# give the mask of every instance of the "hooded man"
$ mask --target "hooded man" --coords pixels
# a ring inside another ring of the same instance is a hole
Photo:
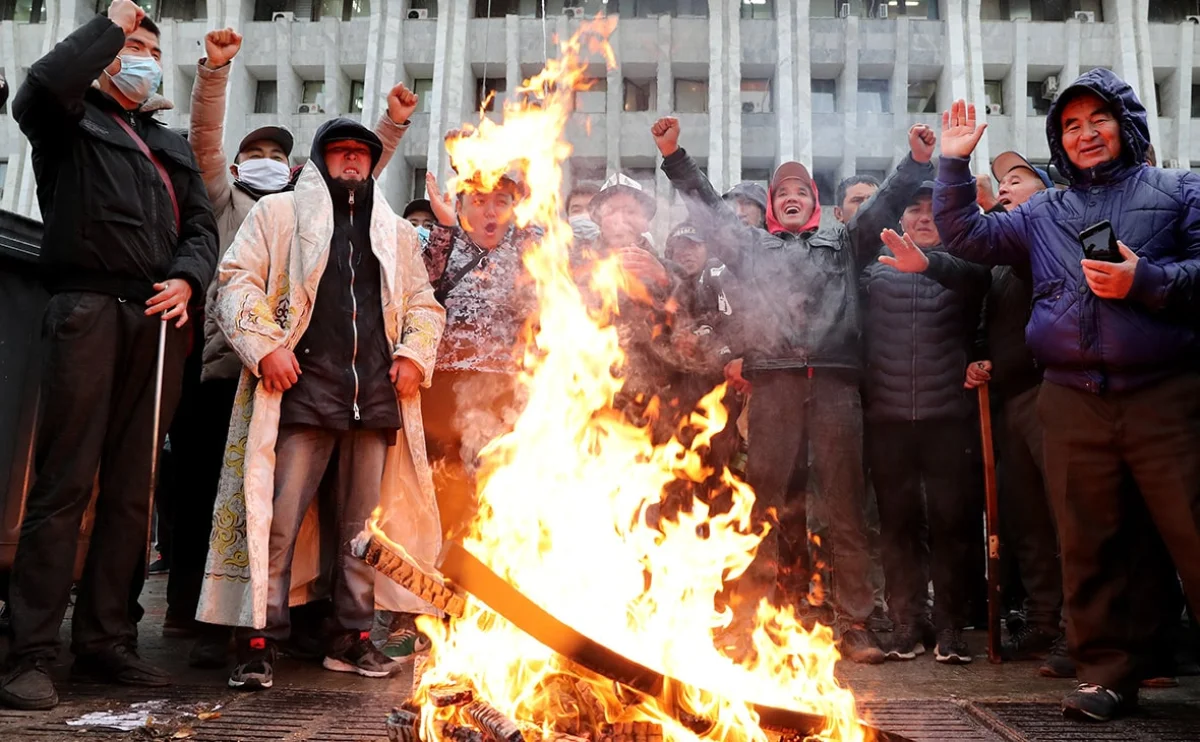
[[[172,567],[168,583],[164,634],[171,636],[200,633],[188,662],[197,667],[225,667],[228,655],[229,629],[196,624],[195,618],[210,536],[211,516],[225,450],[225,439],[242,365],[209,312],[196,327],[195,344],[204,350],[190,356],[184,372],[184,392],[177,417],[170,431],[173,458],[179,468],[178,485],[171,494],[177,512],[172,527]],[[228,248],[252,207],[265,195],[291,189],[290,159],[294,142],[292,133],[282,126],[267,125],[245,134],[231,163],[225,152],[226,93],[233,62],[241,48],[242,37],[231,28],[209,31],[205,38],[205,57],[198,62],[193,86],[189,136],[218,225],[222,253]],[[374,128],[384,146],[376,171],[379,175],[406,131],[417,98],[400,84],[389,93],[387,109]],[[207,287],[210,305],[216,297],[217,281]]]
[[[788,502],[790,476],[809,459],[806,441],[811,441],[817,488],[829,526],[834,580],[833,591],[842,655],[854,661],[876,663],[885,658],[876,638],[864,625],[874,608],[865,517],[865,491],[862,461],[862,418],[858,379],[861,368],[857,277],[861,268],[876,255],[879,231],[896,222],[921,182],[931,175],[932,132],[917,126],[909,134],[913,152],[844,231],[818,232],[820,209],[816,186],[802,163],[782,163],[771,180],[766,213],[767,230],[748,228],[713,189],[694,161],[678,146],[679,122],[665,117],[651,127],[665,170],[696,219],[713,219],[715,233],[708,244],[744,283],[744,295],[758,299],[747,306],[743,341],[747,348],[744,370],[754,389],[750,399],[750,454],[746,480],[756,490],[758,517],[804,511]],[[795,566],[779,563],[780,538],[805,546],[807,537],[803,518],[794,518],[768,534],[739,588],[742,605],[734,604],[735,622],[750,624],[759,597],[773,595],[778,574],[788,575]],[[807,571],[789,584],[783,600],[796,602],[802,610],[810,587]]]
[[[924,567],[927,561],[934,588],[933,620],[936,631],[935,659],[940,663],[965,664],[972,660],[962,632],[968,622],[971,592],[969,563],[978,520],[968,496],[971,399],[966,396],[961,379],[972,352],[982,300],[989,284],[988,269],[951,257],[940,283],[927,275],[900,272],[887,249],[878,262],[864,268],[860,279],[865,299],[864,328],[866,372],[864,385],[869,463],[880,514],[882,554],[890,612],[896,625],[887,657],[905,661],[925,652],[927,582]],[[933,182],[923,182],[899,220],[906,240],[926,254],[945,251],[932,219]],[[886,230],[883,239],[888,246],[897,238],[894,231]]]
[[[215,318],[244,365],[213,520],[211,548],[197,617],[206,622],[238,626],[238,664],[228,680],[232,688],[259,689],[272,687],[276,644],[289,636],[288,598],[305,603],[305,583],[315,579],[316,532],[300,528],[326,469],[336,456],[335,499],[337,546],[332,591],[336,632],[330,639],[323,664],[327,669],[373,677],[389,676],[397,666],[368,640],[376,603],[390,609],[385,577],[377,590],[373,568],[348,555],[348,547],[378,504],[383,512],[382,527],[420,563],[432,563],[440,547],[436,508],[425,450],[418,389],[429,382],[445,316],[426,277],[414,228],[394,213],[375,188],[371,175],[383,154],[378,136],[348,118],[329,121],[316,132],[310,158],[292,192],[263,197],[254,207],[219,266]]]
[[[178,401],[188,333],[188,302],[201,303],[215,263],[217,229],[190,148],[185,140],[152,117],[169,103],[153,95],[161,79],[159,33],[142,9],[129,0],[114,0],[107,12],[74,31],[32,66],[13,103],[13,114],[33,148],[33,166],[45,231],[41,257],[51,297],[44,316],[45,366],[33,486],[28,493],[17,554],[11,577],[12,640],[8,673],[0,681],[0,701],[15,708],[44,709],[57,705],[57,694],[46,669],[58,653],[58,631],[69,600],[78,531],[100,470],[95,526],[71,622],[75,671],[108,682],[156,686],[169,684],[169,676],[137,657],[133,583],[145,556],[152,450],[162,445],[166,424],[152,441],[159,336],[163,331],[161,420],[170,421]]]
[[[760,184],[747,181],[736,185],[722,196],[723,200],[730,204],[741,221],[748,226],[761,229],[765,226],[767,206],[767,192]]]
[[[1011,212],[983,215],[978,210],[967,160],[987,126],[977,126],[973,108],[958,100],[943,116],[942,156],[935,195],[937,226],[952,254],[990,265],[1030,262],[1034,301],[1025,339],[1044,370],[1037,406],[1044,427],[1046,483],[1055,514],[1062,557],[1068,644],[1082,685],[1064,699],[1063,713],[1084,719],[1107,720],[1132,707],[1137,701],[1137,660],[1155,627],[1153,622],[1133,622],[1125,608],[1135,524],[1123,517],[1122,472],[1130,472],[1179,572],[1193,612],[1200,607],[1200,405],[1200,378],[1195,365],[1199,347],[1195,314],[1200,273],[1200,177],[1186,171],[1157,169],[1146,166],[1144,152],[1149,141],[1146,111],[1129,85],[1110,71],[1095,68],[1061,92],[1046,118],[1047,137],[1054,164],[1072,182],[1068,190],[1044,190]],[[1079,234],[1107,220],[1112,229],[1117,262],[1087,258]]]

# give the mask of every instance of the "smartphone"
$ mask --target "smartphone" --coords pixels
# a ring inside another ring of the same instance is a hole
[[[1123,262],[1111,224],[1108,219],[1089,227],[1082,231],[1079,236],[1085,258],[1092,260],[1115,263]]]

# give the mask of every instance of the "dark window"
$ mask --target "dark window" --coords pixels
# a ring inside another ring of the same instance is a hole
[[[980,10],[981,16],[981,20],[988,21],[1006,21],[1011,20],[1011,17],[1008,0],[982,0]]]
[[[1090,13],[1092,19],[1096,22],[1103,22],[1102,0],[1044,0],[1040,2],[1030,2],[1032,21],[1065,21],[1076,17],[1076,13]]]
[[[352,114],[357,113],[362,113],[364,107],[365,87],[365,82],[356,80],[351,82],[350,103],[349,101],[348,112]]]
[[[45,0],[0,0],[0,21],[13,21],[17,23],[42,23],[45,17]]]
[[[1027,83],[1027,114],[1033,116],[1046,116],[1049,111],[1051,101],[1043,96],[1043,82],[1035,82],[1031,81]]]
[[[413,80],[412,90],[418,97],[418,105],[415,113],[429,113],[431,110],[433,94],[433,82],[431,78],[418,78]]]
[[[1191,118],[1195,119],[1200,118],[1200,84],[1193,84],[1191,91]]]
[[[414,172],[413,187],[411,200],[426,199],[426,190],[427,168],[415,168]]]
[[[274,80],[261,80],[257,82],[254,113],[268,113],[272,114],[277,113],[278,104],[277,95],[277,82]]]
[[[624,79],[624,110],[628,112],[643,112],[657,109],[657,81],[653,79],[647,80],[638,80]]]
[[[1148,21],[1158,23],[1178,23],[1182,22],[1192,15],[1200,15],[1200,4],[1195,0],[1155,0],[1149,3]]]
[[[708,113],[708,80],[676,79],[674,85],[674,111],[681,113]]]
[[[476,0],[475,5],[475,18],[503,18],[510,14],[517,15],[519,3],[518,0]]]
[[[928,82],[908,83],[908,103],[907,108],[909,113],[924,114],[937,113],[937,82]]]
[[[837,175],[835,171],[816,169],[812,174],[818,191],[819,203],[824,206],[833,206],[836,193]]]
[[[774,3],[773,0],[742,0],[741,9],[741,19],[764,20],[769,20],[774,19],[775,15]]]
[[[8,164],[7,160],[0,160],[0,199],[3,199]]]
[[[812,89],[812,103],[813,113],[836,113],[838,109],[837,86],[836,80],[820,79],[813,79],[811,83]]]
[[[505,78],[486,78],[480,80],[477,89],[476,110],[480,110],[486,103],[486,111],[493,111],[498,108],[503,110],[507,83]]]
[[[254,21],[272,21],[276,13],[291,13],[295,14],[297,4],[296,0],[255,0],[254,13]],[[303,14],[296,16],[296,20],[311,20],[311,17],[302,17]]]
[[[1157,116],[1162,117],[1166,116],[1163,105],[1163,94],[1161,85],[1157,83],[1154,86],[1155,97],[1156,101],[1156,110]]]
[[[1003,115],[1003,81],[985,81],[985,93],[986,103],[989,115]]]
[[[886,114],[891,113],[890,88],[890,80],[882,79],[864,79],[860,78],[858,82],[858,112],[863,113],[881,113]]]
[[[338,18],[344,21],[349,21],[353,19],[367,17],[370,13],[370,0],[321,0],[318,17],[326,16]]]

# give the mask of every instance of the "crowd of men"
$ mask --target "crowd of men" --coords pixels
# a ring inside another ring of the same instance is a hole
[[[1003,540],[1009,550],[1007,660],[1042,660],[1041,675],[1080,679],[1062,706],[1073,717],[1106,721],[1135,706],[1139,687],[1172,682],[1184,606],[1200,610],[1200,176],[1154,167],[1144,108],[1129,85],[1107,70],[1093,70],[1062,91],[1046,117],[1053,173],[1010,151],[993,160],[990,179],[971,176],[970,157],[985,128],[962,100],[944,114],[941,135],[920,124],[908,132],[909,154],[885,181],[851,176],[834,194],[834,225],[822,228],[818,186],[800,162],[781,164],[766,188],[747,182],[719,195],[679,143],[680,122],[664,117],[651,127],[664,170],[689,210],[659,251],[652,239],[657,200],[621,173],[563,199],[574,237],[570,261],[587,302],[593,261],[614,260],[627,277],[615,322],[626,358],[618,410],[662,439],[686,434],[686,412],[724,380],[731,424],[702,451],[713,470],[740,470],[756,493],[756,522],[769,527],[753,564],[718,597],[733,619],[713,640],[734,659],[750,656],[755,609],[764,598],[833,627],[843,657],[859,664],[912,659],[930,650],[941,664],[972,661],[964,630],[980,623],[983,540],[975,389],[987,384],[996,410]],[[513,208],[529,194],[520,173],[446,194],[430,175],[428,196],[395,213],[374,184],[407,129],[418,98],[397,84],[373,130],[344,117],[321,126],[304,167],[292,168],[294,137],[279,125],[248,132],[231,158],[224,152],[225,88],[242,40],[232,28],[209,32],[197,69],[187,139],[159,123],[159,30],[131,0],[113,0],[107,14],[87,22],[35,64],[13,100],[13,113],[31,143],[45,234],[42,252],[51,299],[42,326],[47,350],[35,468],[10,585],[11,647],[0,685],[0,703],[22,709],[51,709],[59,700],[49,672],[72,586],[73,544],[99,471],[95,524],[72,619],[73,671],[106,682],[158,687],[171,679],[136,650],[153,455],[167,435],[139,446],[160,407],[174,458],[167,636],[193,636],[192,665],[228,669],[231,688],[270,689],[279,651],[367,677],[387,677],[428,645],[411,620],[431,608],[349,555],[349,545],[378,504],[387,515],[380,526],[419,560],[435,563],[443,540],[459,537],[472,517],[479,451],[520,414],[523,329],[537,306],[521,257],[542,230],[517,226]],[[667,488],[659,519],[701,497],[716,509],[727,501],[716,476],[697,487]]]

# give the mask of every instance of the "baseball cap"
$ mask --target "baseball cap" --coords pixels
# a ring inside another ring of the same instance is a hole
[[[684,222],[675,227],[671,232],[667,240],[668,243],[674,242],[678,240],[687,240],[699,244],[704,244],[706,241],[704,237],[696,227],[692,223]]]
[[[402,218],[408,218],[412,213],[423,212],[432,214],[433,210],[429,199],[417,199],[408,203],[403,212]]]
[[[1054,184],[1048,173],[1044,169],[1036,167],[1022,155],[1014,151],[1005,151],[992,160],[992,175],[998,182],[1015,168],[1022,167],[1034,172],[1040,179],[1046,188],[1053,188]]]
[[[280,126],[265,126],[254,130],[247,134],[240,143],[238,149],[239,153],[246,149],[252,142],[263,140],[275,142],[283,148],[285,155],[290,158],[294,144],[294,137],[286,127]]]
[[[772,192],[782,181],[790,179],[798,179],[811,186],[812,180],[809,172],[802,163],[794,161],[789,161],[780,165],[775,172],[770,182]]]

